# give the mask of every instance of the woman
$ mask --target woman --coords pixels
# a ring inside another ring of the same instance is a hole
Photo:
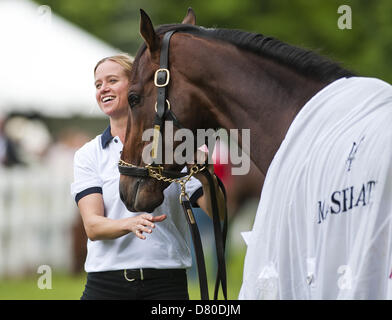
[[[121,153],[126,131],[129,105],[127,98],[132,61],[128,55],[121,54],[116,56],[105,58],[98,62],[94,70],[97,103],[102,111],[109,117],[110,124],[107,129],[76,152],[74,160],[74,181],[71,187],[71,191],[80,210],[84,225],[88,238],[88,250],[85,266],[87,281],[82,299],[189,299],[187,287],[186,269],[191,267],[192,258],[190,253],[189,232],[185,217],[178,201],[180,189],[178,184],[171,184],[165,191],[165,201],[151,213],[134,213],[127,210],[119,196],[119,174],[117,166]],[[197,202],[202,208],[206,208],[200,182],[193,178],[187,185],[187,192],[192,202]]]

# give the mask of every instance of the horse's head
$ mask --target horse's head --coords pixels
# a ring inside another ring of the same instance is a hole
[[[145,42],[139,50],[134,62],[128,99],[131,110],[128,116],[128,123],[124,146],[119,166],[121,175],[120,180],[120,195],[123,202],[130,211],[139,211],[150,212],[162,203],[164,198],[163,191],[171,183],[151,177],[151,172],[162,173],[163,168],[171,177],[175,173],[179,173],[185,164],[176,162],[176,152],[185,151],[176,149],[179,144],[183,144],[185,140],[175,141],[169,145],[168,139],[173,139],[172,127],[175,134],[178,129],[182,127],[195,132],[197,128],[204,128],[209,127],[210,118],[200,107],[208,103],[195,82],[191,80],[192,68],[197,68],[186,54],[187,50],[197,50],[189,46],[189,34],[181,33],[175,33],[172,40],[168,39],[164,40],[166,32],[162,32],[162,28],[155,31],[150,19],[145,12],[141,10],[140,32]],[[195,25],[195,15],[190,8],[182,23]],[[199,146],[193,142],[193,153]],[[182,41],[184,37],[188,37],[186,44]],[[156,169],[147,168],[151,164]],[[169,60],[166,67],[164,59]],[[154,137],[152,144],[150,137]],[[170,46],[170,55],[167,53]]]

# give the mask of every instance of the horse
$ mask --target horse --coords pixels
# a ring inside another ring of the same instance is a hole
[[[265,178],[254,225],[246,240],[248,245],[245,261],[240,299],[303,299],[380,298],[391,297],[392,257],[389,243],[392,232],[392,203],[390,195],[392,176],[391,156],[392,90],[390,85],[378,79],[359,77],[339,64],[308,50],[293,46],[271,37],[239,30],[197,27],[194,11],[190,9],[181,24],[167,24],[155,29],[148,15],[141,9],[140,34],[144,40],[135,57],[128,98],[130,107],[127,132],[119,165],[152,170],[141,155],[149,142],[142,140],[143,133],[154,126],[157,115],[195,133],[199,129],[250,129],[250,144],[238,141]],[[147,176],[130,176],[121,174],[119,187],[121,198],[129,210],[150,212],[162,203],[164,190],[170,183]],[[156,103],[161,98],[156,89],[165,85],[167,92],[164,111],[157,110]],[[178,172],[186,165],[174,163],[162,164],[156,171]],[[159,56],[163,50],[169,50],[167,67],[163,68]],[[166,129],[162,121],[161,132]],[[194,152],[200,146],[195,143]]]

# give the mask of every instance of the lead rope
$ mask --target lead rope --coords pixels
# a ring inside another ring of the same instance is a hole
[[[190,168],[190,172],[187,176],[180,178],[172,178],[166,177],[161,174],[161,170],[158,170],[154,167],[147,167],[149,172],[150,177],[154,178],[157,180],[170,183],[174,182],[180,184],[181,190],[179,201],[183,208],[185,216],[189,226],[192,238],[196,259],[200,290],[201,300],[209,300],[208,285],[206,269],[203,248],[199,230],[193,213],[189,198],[186,192],[186,184],[191,178],[195,174],[205,170],[206,166],[199,166],[195,164],[195,165]]]
[[[213,178],[209,171],[203,168],[201,172],[207,179],[210,186],[210,195],[215,239],[217,260],[218,264],[215,287],[214,294],[214,300],[218,299],[219,286],[221,283],[224,299],[227,300],[227,282],[225,256],[225,245],[227,233],[227,217],[226,194],[225,189],[223,184],[217,176],[218,185],[223,191],[225,203],[224,214],[223,231],[221,227],[219,211],[217,200],[217,194]],[[190,178],[180,182],[181,188],[180,203],[182,204],[191,232],[194,245],[198,271],[201,296],[201,300],[209,300],[207,275],[205,265],[203,249],[200,235],[190,202],[189,198],[186,193],[185,185],[189,180]]]
[[[187,220],[191,233],[196,258],[198,275],[199,280],[200,292],[201,300],[209,300],[208,283],[202,243],[199,230],[195,219],[193,213],[189,198],[185,191],[185,183],[181,184],[181,189],[180,202],[184,210],[185,216]]]
[[[208,170],[204,170],[202,173],[207,179],[210,186],[210,193],[211,205],[213,213],[213,221],[216,251],[218,265],[216,279],[214,294],[214,300],[218,299],[219,286],[221,283],[223,295],[225,300],[227,300],[227,282],[225,256],[225,247],[227,232],[227,217],[226,194],[224,186],[221,180],[215,175],[217,179],[218,183],[218,188],[221,188],[223,192],[225,202],[223,227],[221,228],[220,218],[218,205],[217,200],[217,191],[212,176]]]
[[[190,168],[190,172],[187,176],[180,178],[169,178],[162,175],[161,170],[157,170],[156,167],[148,167],[150,177],[154,178],[160,181],[169,182],[174,182],[180,184],[181,190],[179,200],[183,208],[186,219],[190,229],[196,258],[199,281],[201,300],[209,300],[208,285],[206,269],[203,248],[200,234],[193,212],[189,197],[186,192],[186,183],[190,180],[192,176],[200,172],[205,175],[208,180],[210,187],[210,195],[213,218],[214,230],[218,267],[214,295],[214,300],[217,300],[219,286],[221,283],[224,299],[227,300],[227,283],[225,259],[225,244],[227,232],[227,218],[226,195],[225,189],[223,184],[217,176],[218,186],[223,190],[225,202],[224,214],[223,231],[221,227],[219,215],[219,210],[217,202],[217,194],[214,182],[212,176],[205,166],[199,166],[196,164]]]

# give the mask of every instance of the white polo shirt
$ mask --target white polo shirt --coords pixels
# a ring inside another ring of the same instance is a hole
[[[158,223],[151,234],[146,234],[146,240],[139,239],[133,232],[112,240],[100,240],[92,241],[88,239],[85,267],[86,272],[93,272],[140,268],[157,268],[161,269],[176,268],[191,268],[192,261],[190,247],[190,233],[183,210],[179,202],[180,186],[172,183],[164,192],[164,202],[153,211],[152,215],[166,214],[167,218],[163,221]],[[120,139],[111,135],[109,126],[103,133],[87,143],[75,153],[74,162],[74,181],[71,186],[71,193],[77,202],[86,195],[93,193],[99,193],[103,194],[105,216],[111,219],[118,219],[140,215],[141,213],[129,212],[119,197],[119,178],[118,163],[123,146]],[[185,185],[192,204],[203,194],[199,180],[193,178]]]

